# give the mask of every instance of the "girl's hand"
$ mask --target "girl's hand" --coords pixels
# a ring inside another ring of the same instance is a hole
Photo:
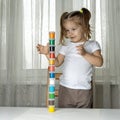
[[[47,55],[49,54],[49,45],[48,44],[45,46],[44,46],[40,44],[39,43],[36,47],[38,52],[40,53],[38,54],[42,54]]]
[[[84,45],[78,45],[80,46],[76,46],[77,50],[78,50],[78,54],[79,54],[83,56],[87,53],[86,52],[84,48]]]

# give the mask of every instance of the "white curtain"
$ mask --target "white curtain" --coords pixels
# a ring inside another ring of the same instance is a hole
[[[0,106],[45,106],[46,90],[45,86],[47,78],[47,70],[45,69],[47,65],[47,59],[43,56],[41,56],[37,53],[36,46],[39,43],[45,44],[48,40],[48,31],[54,29],[53,24],[51,28],[51,25],[50,12],[52,12],[50,8],[54,6],[55,5],[51,6],[51,2],[48,1],[50,0],[0,0]]]
[[[119,54],[120,46],[120,21],[119,23],[120,15],[120,1],[118,0],[101,0],[101,22],[102,40],[104,56],[104,64],[101,75],[102,75],[103,83],[103,107],[108,108],[120,108],[120,58]]]
[[[47,34],[49,30],[55,30],[56,34],[56,44],[58,43],[59,33],[60,28],[59,23],[61,14],[66,11],[79,10],[83,7],[87,7],[91,12],[92,15],[91,24],[93,32],[92,35],[92,39],[100,42],[102,48],[102,52],[104,59],[104,63],[103,67],[99,68],[95,68],[95,74],[94,79],[95,83],[94,90],[94,107],[99,108],[120,108],[120,59],[119,55],[120,47],[120,42],[119,38],[120,34],[120,25],[119,21],[120,17],[120,0],[56,0],[56,11],[55,9],[56,14],[49,9],[52,7],[52,9],[55,5],[51,4],[50,0],[0,0],[0,106],[45,106],[45,98],[47,74],[47,61],[45,57],[38,55],[35,47],[37,43],[46,44],[48,40],[48,36]],[[56,46],[56,53],[57,51],[59,46]],[[55,14],[54,17],[51,13]],[[56,25],[52,25],[53,22]]]

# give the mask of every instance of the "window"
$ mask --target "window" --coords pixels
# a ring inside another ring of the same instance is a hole
[[[40,55],[39,56],[37,52],[36,45],[39,43],[45,45],[47,44],[49,37],[48,35],[49,31],[55,31],[55,0],[24,0],[24,22],[23,26],[24,26],[23,32],[24,36],[23,41],[23,68],[26,69],[46,69],[48,66],[48,61],[45,56]]]
[[[95,25],[96,30],[95,35],[96,40],[99,42],[101,47],[102,47],[102,43],[101,34],[101,21],[100,8],[100,0],[97,0],[96,3],[96,25],[95,23],[96,27]]]

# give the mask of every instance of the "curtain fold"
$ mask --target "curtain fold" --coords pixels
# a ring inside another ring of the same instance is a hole
[[[119,76],[120,70],[120,58],[118,54],[119,49],[120,51],[119,45],[120,47],[119,35],[120,37],[120,26],[119,21],[120,17],[119,12],[120,14],[120,2],[117,0],[114,1],[110,0],[105,0],[107,1],[101,0],[101,21],[102,41],[103,48],[102,48],[104,59],[104,65],[102,71],[103,89],[103,107],[106,108],[120,108],[120,88],[120,74]]]
[[[95,93],[96,98],[95,105],[96,107],[111,108],[120,108],[119,104],[120,98],[120,92],[119,94],[120,89],[119,88],[120,84],[119,83],[120,81],[119,76],[120,78],[119,72],[120,74],[120,59],[118,55],[119,47],[120,44],[119,39],[119,23],[118,21],[120,17],[119,12],[120,14],[120,2],[116,0],[117,1],[105,0],[107,1],[101,0],[100,3],[100,28],[101,40],[102,52],[104,60],[104,62],[103,67],[99,68],[100,69],[96,68],[95,73],[96,92]]]
[[[42,32],[44,32],[42,28],[43,22],[45,20],[41,19],[46,11],[43,10],[43,6],[44,2],[41,0],[31,0],[32,6],[32,11],[28,11],[31,13],[31,21],[30,25],[29,22],[29,19],[26,23],[25,15],[25,2],[28,0],[0,0],[0,57],[0,106],[45,106],[45,86],[47,78],[47,70],[43,69],[41,69],[41,58],[38,54],[36,49],[36,45],[42,41],[43,35],[42,37]],[[31,29],[30,38],[26,39],[27,32],[24,30],[26,30],[25,25],[29,24]],[[28,67],[29,63],[28,59],[30,59],[31,65],[32,66]],[[46,0],[46,5],[48,5],[48,1]],[[30,55],[30,58],[27,58],[28,55]],[[48,13],[46,13],[46,16],[48,16]],[[31,46],[29,46],[28,48],[29,42]],[[26,43],[28,44],[26,47]]]

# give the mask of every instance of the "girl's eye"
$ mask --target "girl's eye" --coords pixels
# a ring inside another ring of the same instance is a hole
[[[66,30],[66,32],[69,32],[69,30]]]
[[[73,29],[73,31],[77,29],[73,28],[72,31]]]

